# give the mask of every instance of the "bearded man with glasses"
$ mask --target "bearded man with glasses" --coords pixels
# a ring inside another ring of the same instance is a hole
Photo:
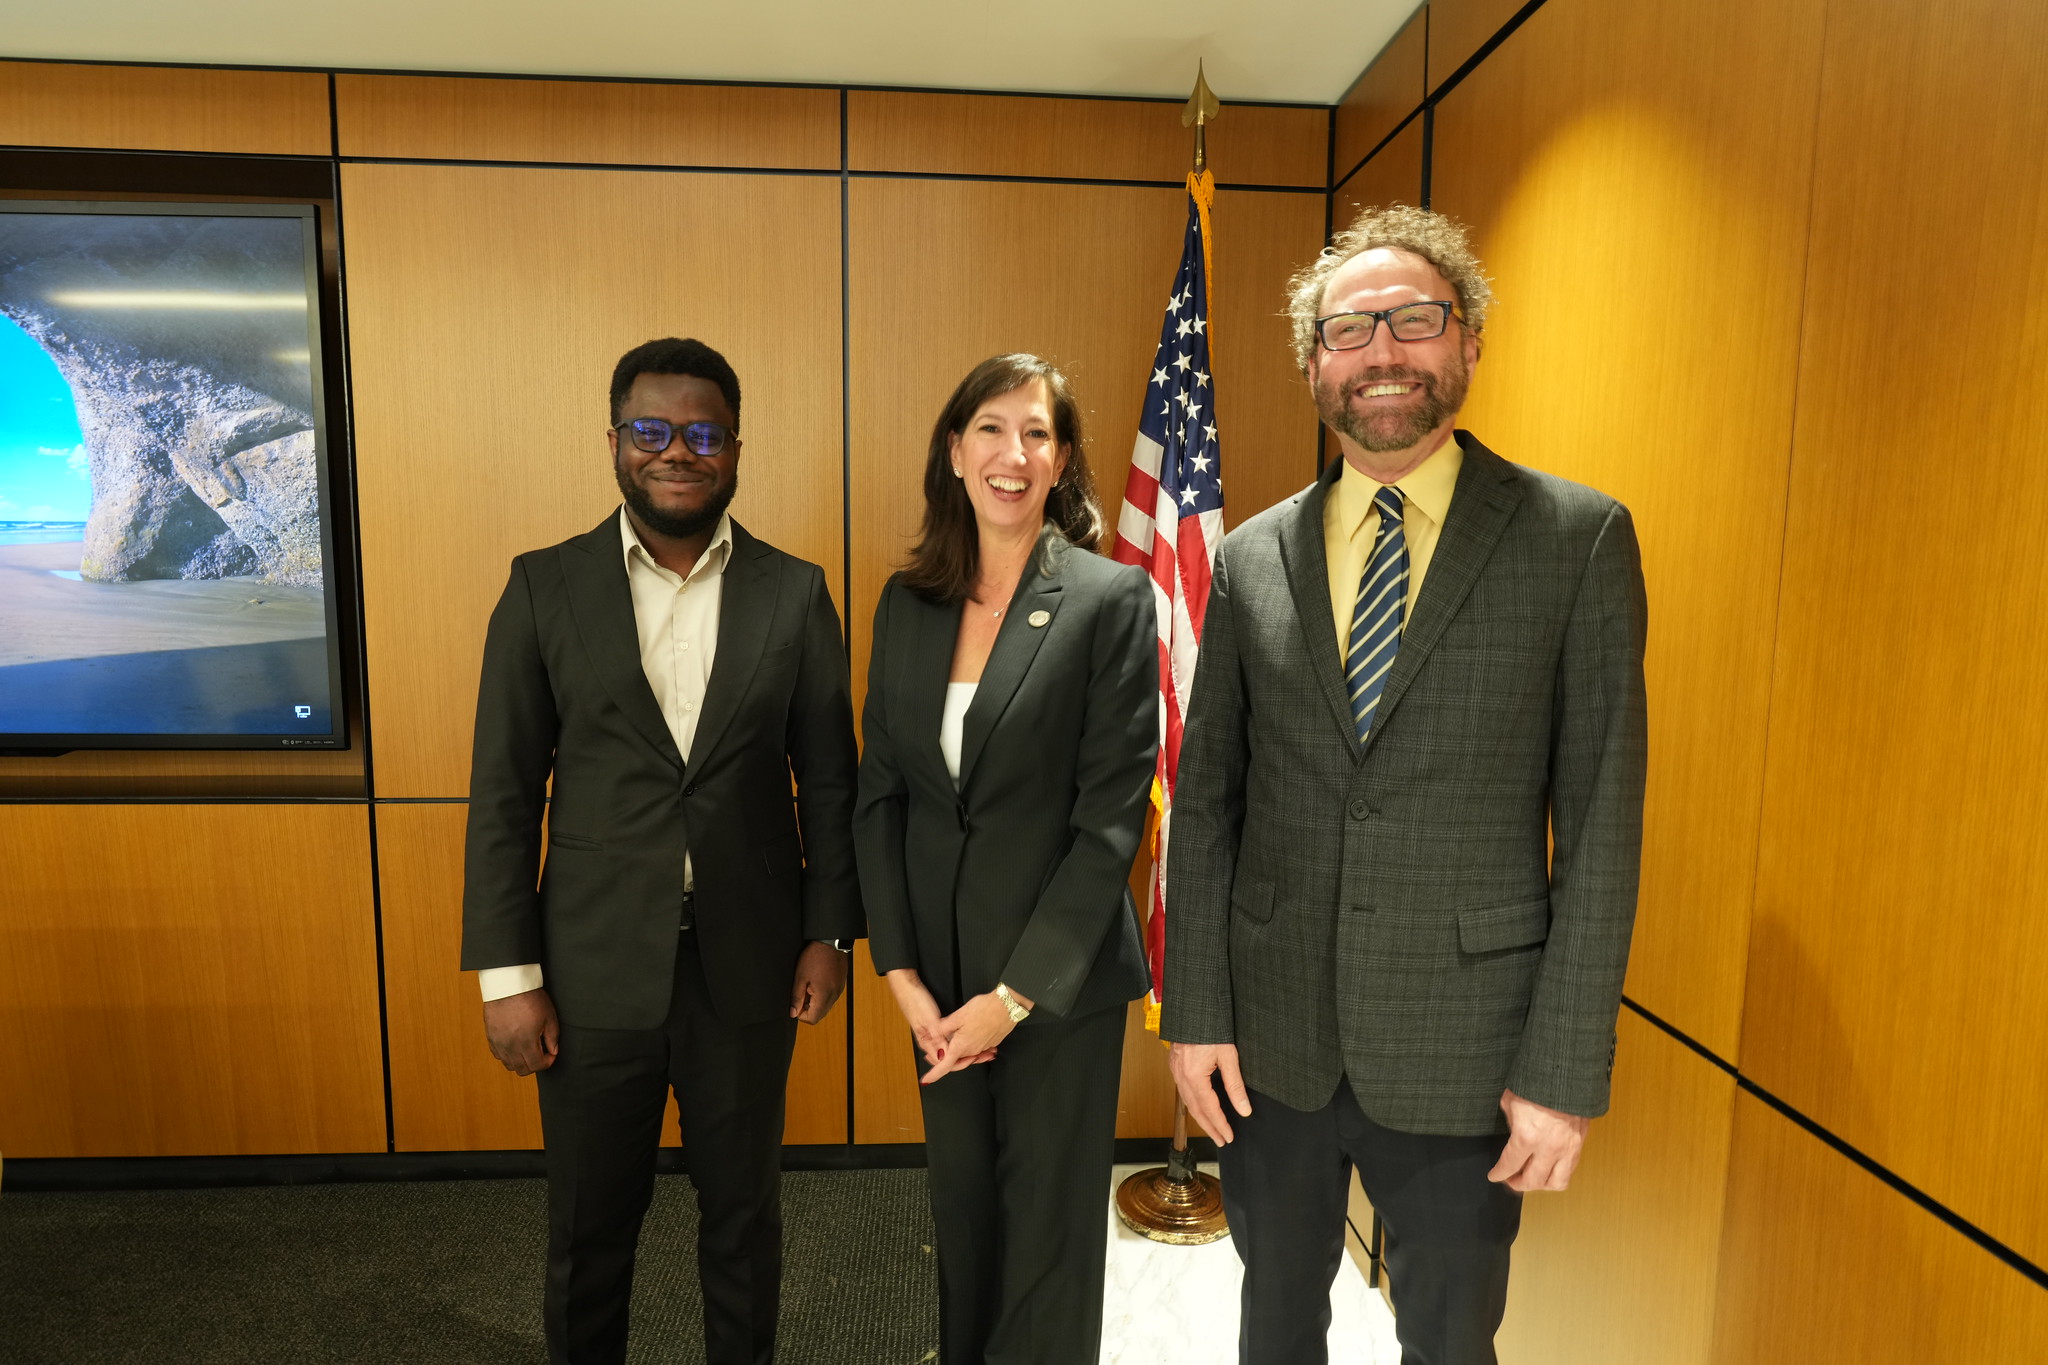
[[[1163,1027],[1175,1080],[1190,1110],[1220,1145],[1225,1207],[1244,1267],[1240,1343],[1243,1365],[1314,1365],[1327,1359],[1328,1291],[1340,1264],[1351,1170],[1382,1220],[1403,1365],[1492,1365],[1523,1193],[1566,1188],[1591,1119],[1607,1108],[1615,1032],[1636,902],[1646,753],[1645,594],[1634,527],[1625,507],[1596,491],[1504,461],[1455,424],[1479,356],[1492,291],[1460,227],[1434,213],[1400,206],[1366,212],[1291,283],[1296,358],[1343,453],[1309,489],[1232,531],[1217,555],[1174,794]]]
[[[552,1362],[623,1362],[637,1235],[650,1202],[664,1105],[672,1088],[699,1212],[698,1257],[709,1365],[764,1365],[773,1359],[781,1272],[779,1173],[786,1082],[797,1022],[818,1023],[845,987],[851,940],[865,932],[850,841],[856,758],[842,630],[820,568],[760,542],[729,516],[741,450],[739,380],[722,355],[697,340],[660,339],[628,351],[613,372],[608,440],[624,506],[586,534],[518,557],[488,628],[477,713],[468,824],[462,969],[478,970],[491,1052],[517,1075],[537,1074],[550,1197],[544,1323]]]

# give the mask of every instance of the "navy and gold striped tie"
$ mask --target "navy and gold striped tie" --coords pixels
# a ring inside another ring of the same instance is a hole
[[[1348,693],[1358,735],[1362,743],[1371,733],[1376,707],[1400,645],[1409,573],[1409,558],[1404,533],[1402,496],[1397,487],[1383,486],[1374,497],[1381,518],[1373,552],[1362,574],[1351,623],[1345,664]]]

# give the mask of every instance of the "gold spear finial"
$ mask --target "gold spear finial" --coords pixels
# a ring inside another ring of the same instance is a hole
[[[1198,59],[1198,73],[1194,89],[1184,109],[1182,117],[1183,126],[1195,127],[1194,169],[1201,172],[1206,166],[1205,124],[1220,115],[1220,102],[1207,85],[1202,63]]]

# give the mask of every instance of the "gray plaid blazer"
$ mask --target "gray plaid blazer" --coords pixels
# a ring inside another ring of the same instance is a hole
[[[1606,1111],[1617,1017],[1636,903],[1647,739],[1643,668],[1646,598],[1630,514],[1602,493],[1506,462],[1460,431],[1464,460],[1448,516],[1365,745],[1356,738],[1332,624],[1321,513],[1338,461],[1311,488],[1239,526],[1218,552],[1181,753],[1170,834],[1163,1036],[1176,1042],[1236,1044],[1248,1086],[1302,1111],[1323,1107],[1345,1076],[1368,1116],[1394,1130],[1457,1135],[1502,1131],[1501,1091],[1587,1117]]]

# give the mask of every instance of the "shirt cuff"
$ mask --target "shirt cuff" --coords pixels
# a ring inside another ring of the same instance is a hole
[[[535,990],[543,985],[542,967],[536,963],[482,969],[478,971],[478,981],[483,1002],[488,1002]]]

